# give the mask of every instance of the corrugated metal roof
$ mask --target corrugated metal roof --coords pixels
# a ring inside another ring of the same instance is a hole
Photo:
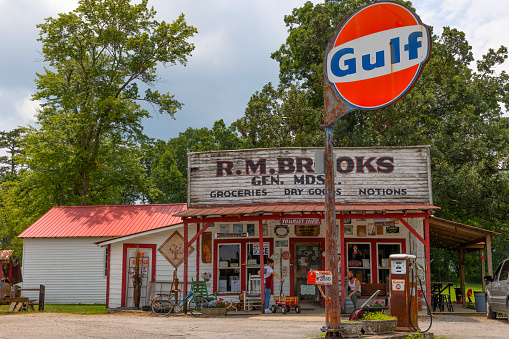
[[[180,204],[129,205],[87,206],[64,206],[54,207],[18,236],[22,238],[32,238],[49,237],[53,238],[64,237],[106,237],[122,236],[176,224],[181,223],[182,219],[174,215],[186,209],[187,204]]]
[[[485,241],[487,235],[494,237],[500,235],[501,233],[496,232],[468,225],[431,216],[429,221],[430,225],[430,240],[432,247],[452,249],[458,249],[462,247],[479,243]]]
[[[325,208],[324,204],[289,204],[281,203],[279,204],[255,205],[219,206],[211,207],[196,207],[185,210],[176,214],[178,217],[191,217],[214,216],[237,215],[259,214],[270,213],[298,213],[302,212],[311,213],[325,212]],[[372,204],[336,204],[336,213],[347,212],[364,212],[387,211],[408,211],[435,210],[440,208],[432,205],[419,203],[411,204],[404,203],[402,204],[393,204],[374,203]]]

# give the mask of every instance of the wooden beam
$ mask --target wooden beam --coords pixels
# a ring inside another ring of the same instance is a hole
[[[265,304],[265,287],[264,268],[265,264],[264,262],[263,231],[263,221],[259,219],[259,236],[260,256],[259,254],[260,262],[260,270],[261,292],[261,299],[263,307],[262,308],[262,312],[260,313],[264,314],[265,313],[265,309],[269,309],[269,305],[263,305]]]
[[[429,216],[424,217],[424,227],[425,239],[426,241],[424,245],[425,245],[425,255],[426,277],[426,296],[427,300],[431,301],[431,270],[430,265],[431,261],[430,254],[430,246],[431,248],[430,239],[430,233]]]
[[[491,234],[487,234],[486,237],[486,256],[488,272],[488,275],[493,276],[493,268],[492,255],[491,238]]]
[[[462,295],[463,307],[466,307],[466,302],[467,298],[465,288],[465,275],[464,264],[465,252],[464,248],[460,248],[459,251],[459,259],[460,279],[460,286],[462,291]]]
[[[399,221],[401,221],[406,228],[424,245],[426,244],[426,241],[416,232],[414,228],[405,221],[402,217],[398,217]]]
[[[482,291],[485,292],[486,290],[486,281],[484,279],[485,274],[486,276],[486,271],[485,258],[481,258],[481,270],[482,278],[481,276],[482,284]]]

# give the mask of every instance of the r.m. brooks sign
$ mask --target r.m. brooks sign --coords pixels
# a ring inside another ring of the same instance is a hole
[[[189,153],[189,183],[188,202],[189,206],[261,203],[296,202],[323,203],[325,191],[324,186],[324,175],[315,171],[315,148],[276,148],[272,149],[258,149]],[[415,203],[431,203],[431,188],[429,170],[429,147],[419,145],[418,147],[378,148],[335,148],[335,194],[337,203],[372,203],[376,202]]]

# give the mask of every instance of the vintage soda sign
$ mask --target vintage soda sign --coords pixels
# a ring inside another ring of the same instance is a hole
[[[326,72],[327,80],[334,85],[338,95],[347,103],[356,108],[367,110],[380,108],[393,104],[403,97],[415,84],[431,54],[431,39],[429,29],[411,9],[399,3],[386,1],[374,3],[364,7],[343,21],[340,27],[332,47],[326,54]]]

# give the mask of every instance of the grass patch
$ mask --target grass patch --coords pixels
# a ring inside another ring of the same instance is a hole
[[[68,305],[45,305],[45,312],[62,313],[81,314],[85,315],[90,314],[107,314],[105,305],[91,305],[73,304]]]
[[[470,288],[474,292],[482,292],[482,283],[465,283],[465,292],[466,294]],[[455,283],[451,288],[451,299],[453,302],[457,301],[456,296],[456,294],[454,288],[459,288],[461,287],[459,283]],[[474,296],[473,293],[471,297],[472,303],[474,300]],[[468,303],[468,297],[465,296],[465,299]],[[448,292],[443,292],[446,293]]]
[[[61,313],[77,314],[82,315],[107,314],[105,305],[92,305],[72,304],[62,305],[50,304],[46,304],[44,312]],[[7,312],[10,305],[0,305],[1,313],[6,314],[14,314]],[[30,310],[27,312],[37,312],[37,306],[35,306],[35,311]]]

